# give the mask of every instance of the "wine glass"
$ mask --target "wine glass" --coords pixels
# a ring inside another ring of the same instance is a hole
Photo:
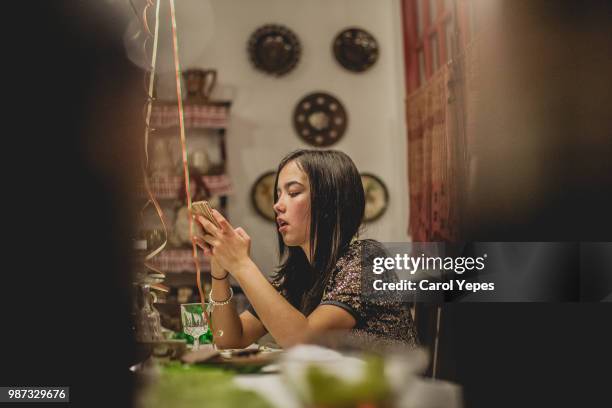
[[[205,318],[203,315],[203,310],[202,303],[188,303],[186,304],[181,304],[181,317],[184,333],[191,335],[194,339],[193,349],[194,351],[199,349],[199,337],[204,334],[210,329]],[[207,314],[210,310],[210,305],[206,303]]]

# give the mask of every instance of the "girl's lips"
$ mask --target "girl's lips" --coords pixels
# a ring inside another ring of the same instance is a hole
[[[286,231],[288,227],[288,224],[285,224],[281,226],[278,229],[279,233],[280,231],[281,233]]]

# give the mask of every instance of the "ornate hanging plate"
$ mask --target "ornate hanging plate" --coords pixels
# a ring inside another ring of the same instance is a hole
[[[362,173],[361,176],[362,182],[364,189],[366,205],[365,204],[364,222],[371,222],[381,217],[387,209],[389,198],[388,190],[382,180],[370,173]]]
[[[258,28],[251,36],[248,42],[248,53],[251,61],[256,68],[269,74],[276,76],[281,76],[291,71],[297,64],[299,60],[301,52],[301,46],[297,36],[291,30],[284,26],[269,24]]]
[[[251,199],[253,206],[259,215],[270,221],[275,221],[276,217],[273,207],[274,203],[274,187],[276,171],[270,171],[261,175],[252,186],[251,191]]]
[[[346,112],[340,101],[333,96],[329,94],[321,92],[306,95],[295,107],[293,117],[294,127],[299,136],[306,142],[317,147],[324,147],[329,146],[337,142],[343,135],[346,129],[348,120]]]
[[[333,43],[333,50],[336,60],[345,68],[354,72],[362,72],[370,68],[377,61],[379,54],[379,48],[376,39],[368,32],[359,28],[352,27],[344,30],[337,35]]]

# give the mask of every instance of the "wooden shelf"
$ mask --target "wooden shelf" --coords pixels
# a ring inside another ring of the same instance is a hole
[[[196,271],[192,256],[192,250],[186,248],[184,249],[166,249],[156,256],[150,261],[151,265],[156,268],[167,274],[187,272],[190,273],[195,273]],[[210,265],[208,260],[199,250],[199,258],[201,271],[207,274],[210,270]]]
[[[230,102],[221,101],[219,102],[185,102],[183,108],[185,128],[190,129],[226,129],[229,121]],[[164,101],[156,103],[152,108],[151,117],[151,126],[158,129],[177,128],[179,125],[178,106],[176,102]]]
[[[183,178],[182,176],[174,176],[170,177],[157,177],[149,179],[149,184],[152,192],[156,199],[174,199],[178,198],[178,193],[185,188]],[[233,192],[230,178],[225,174],[220,175],[206,175],[202,177],[204,183],[212,195],[217,196],[225,196],[229,195]],[[143,186],[140,186],[139,196],[143,197],[147,197],[147,193]]]

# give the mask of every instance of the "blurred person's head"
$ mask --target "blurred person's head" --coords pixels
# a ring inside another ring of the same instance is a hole
[[[483,33],[478,37],[479,55],[475,111],[473,139],[468,147],[472,162],[472,182],[466,224],[471,240],[530,240],[534,241],[599,240],[610,236],[612,220],[607,214],[612,205],[612,122],[608,119],[612,108],[612,40],[612,3],[606,2],[497,0],[486,3],[486,16],[480,23]]]
[[[3,360],[2,376],[10,376],[4,383],[71,386],[70,402],[90,406],[130,406],[133,380],[127,367],[134,363],[134,346],[130,315],[131,266],[130,261],[134,211],[132,197],[140,166],[138,153],[143,132],[142,109],[145,99],[142,87],[142,74],[125,57],[122,40],[124,21],[110,2],[39,2],[34,13],[31,4],[24,3],[27,27],[21,23],[19,31],[26,33],[19,44],[20,81],[5,80],[4,95],[15,102],[11,120],[22,125],[22,131],[5,140],[9,154],[2,163],[11,165],[11,177],[7,177],[14,200],[4,200],[10,214],[3,231],[11,240],[9,255],[24,265],[3,276],[3,285],[11,295],[2,296],[3,330],[11,335],[3,336],[3,346],[12,353]],[[98,392],[100,384],[92,376],[82,375],[88,371],[99,373],[114,391],[106,394]],[[9,97],[11,86],[20,87]]]

